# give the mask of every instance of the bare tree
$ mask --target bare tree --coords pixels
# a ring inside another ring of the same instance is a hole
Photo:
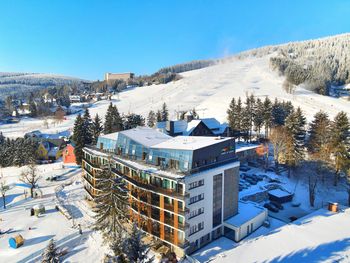
[[[21,173],[20,177],[20,181],[21,181],[30,185],[31,196],[33,199],[34,195],[34,189],[38,180],[41,178],[37,173],[37,169],[35,164],[33,163],[31,164],[30,164],[26,170]]]
[[[269,139],[273,146],[274,155],[274,159],[276,168],[276,171],[278,171],[279,162],[285,150],[287,137],[287,132],[285,127],[283,126],[279,126],[277,127],[272,129]]]
[[[6,183],[6,182],[2,177],[0,180],[0,192],[2,196],[3,200],[3,208],[6,209],[6,193],[9,189],[9,187]]]

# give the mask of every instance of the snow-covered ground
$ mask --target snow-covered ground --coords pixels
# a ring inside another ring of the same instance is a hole
[[[170,117],[176,117],[176,113],[181,110],[188,110],[195,107],[201,117],[215,117],[222,121],[226,121],[226,111],[232,97],[245,97],[247,93],[263,98],[268,95],[272,100],[276,97],[281,100],[291,100],[295,106],[301,106],[309,121],[318,110],[325,110],[332,118],[338,111],[344,111],[350,113],[350,102],[342,99],[318,95],[298,86],[294,94],[287,94],[282,88],[283,78],[269,68],[269,56],[263,57],[250,57],[240,60],[235,58],[225,63],[197,70],[182,73],[183,79],[178,81],[165,84],[133,88],[122,92],[119,96],[114,96],[112,102],[117,105],[120,112],[128,113],[133,112],[147,116],[149,110],[157,110],[161,108],[162,103],[166,102],[169,108]],[[63,122],[47,129],[43,125],[43,120],[28,119],[16,124],[1,125],[0,130],[6,136],[13,137],[20,136],[29,131],[39,129],[46,133],[65,130],[73,126],[75,115],[71,115]],[[92,117],[97,113],[103,118],[110,101],[99,101],[90,108]]]
[[[25,189],[29,193],[29,188],[24,184],[18,180],[20,172],[26,167],[19,168],[15,167],[3,168],[2,173],[5,178],[7,183],[11,185],[11,190],[7,192],[7,196],[6,200],[8,204],[6,211],[2,207],[2,198],[0,198],[1,207],[0,210],[0,228],[2,232],[9,230],[9,233],[0,235],[0,262],[38,262],[43,250],[47,245],[50,239],[54,238],[59,248],[63,249],[67,249],[68,253],[64,258],[64,262],[100,262],[104,254],[105,250],[101,245],[101,238],[99,234],[91,231],[91,222],[92,224],[91,212],[84,200],[84,191],[80,179],[81,169],[74,166],[68,166],[62,169],[62,162],[38,166],[38,172],[42,177],[38,183],[43,195],[42,198],[33,199],[29,198],[25,199],[23,193]],[[18,234],[22,235],[25,240],[24,245],[16,249],[8,247],[8,238]],[[46,209],[46,213],[38,217],[34,216],[30,216],[30,208],[37,204],[43,204]],[[55,205],[60,204],[59,200],[64,203],[67,208],[74,219],[69,220],[61,213],[55,210]],[[55,175],[62,175],[62,180],[54,182],[47,181],[46,178]],[[79,234],[77,224],[81,224],[83,232],[82,236]]]
[[[209,244],[196,252],[191,256],[200,262],[242,262],[246,263],[259,262],[350,262],[350,242],[349,238],[350,234],[350,208],[347,209],[338,214],[331,213],[324,209],[328,201],[332,201],[347,205],[347,195],[345,186],[340,184],[336,187],[327,187],[332,184],[330,177],[324,183],[320,182],[317,188],[315,207],[311,207],[309,203],[308,194],[307,176],[293,176],[289,179],[286,174],[278,175],[272,172],[264,172],[264,170],[259,168],[253,168],[245,173],[252,174],[264,174],[271,178],[277,179],[282,182],[280,185],[288,191],[295,193],[293,202],[300,203],[300,207],[294,207],[289,203],[284,204],[284,209],[277,213],[269,212],[269,219],[271,226],[267,228],[263,226],[242,241],[238,243],[223,237]],[[265,180],[244,190],[239,193],[239,199],[261,191],[263,186],[269,183]],[[288,220],[290,216],[302,217],[292,223]],[[347,231],[343,231],[346,227]]]
[[[299,221],[276,229],[268,235],[247,241],[233,249],[224,252],[215,258],[212,262],[243,262],[247,263],[254,262],[288,262],[292,263],[297,262],[350,262],[350,209],[349,208],[339,213],[333,213],[323,209],[319,210]]]

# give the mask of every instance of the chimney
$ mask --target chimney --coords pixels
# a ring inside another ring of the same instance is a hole
[[[166,129],[168,133],[170,136],[174,136],[174,121],[167,121],[166,124]]]

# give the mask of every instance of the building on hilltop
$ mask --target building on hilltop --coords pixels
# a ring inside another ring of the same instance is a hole
[[[128,72],[124,73],[105,73],[105,81],[110,84],[111,84],[117,80],[122,80],[127,81],[129,79],[133,79],[134,77],[134,73]]]
[[[98,187],[98,175],[100,170],[108,164],[115,178],[123,178],[129,190],[129,204],[128,217],[130,221],[137,222],[138,227],[170,247],[178,254],[193,252],[211,241],[223,235],[224,221],[238,214],[238,198],[239,164],[235,154],[235,142],[233,138],[213,137],[193,137],[185,136],[171,137],[154,129],[143,127],[138,127],[133,129],[100,136],[97,143],[96,147],[85,147],[82,164],[83,170],[84,185],[89,199],[94,199],[102,192]]]

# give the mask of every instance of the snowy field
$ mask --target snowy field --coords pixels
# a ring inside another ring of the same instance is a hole
[[[0,201],[1,206],[0,211],[0,228],[2,232],[9,231],[8,233],[0,235],[0,262],[36,262],[40,261],[40,257],[43,250],[47,245],[50,239],[54,238],[58,247],[62,249],[67,250],[68,254],[64,256],[63,262],[100,262],[104,254],[100,234],[90,231],[92,221],[90,208],[86,205],[83,199],[84,191],[80,179],[81,169],[74,166],[69,166],[62,169],[62,162],[38,166],[38,172],[42,177],[38,183],[43,195],[39,198],[33,199],[29,198],[25,199],[23,193],[25,189],[29,194],[29,188],[24,184],[18,180],[20,172],[26,167],[19,168],[15,167],[3,168],[2,173],[5,178],[7,183],[11,185],[11,190],[7,192],[6,200],[8,204],[6,211],[2,207],[2,197]],[[8,247],[8,238],[18,234],[22,235],[25,240],[24,245],[16,249]],[[56,211],[55,205],[59,203],[58,199],[64,203],[69,210],[74,219],[69,220],[60,212]],[[37,204],[44,204],[46,213],[38,217],[34,216],[30,216],[30,208]],[[55,175],[62,175],[62,180],[54,182],[48,181],[45,179]],[[82,236],[79,234],[77,224],[81,224],[83,232]],[[57,192],[58,200],[56,197]]]
[[[269,56],[259,58],[251,57],[240,60],[235,58],[226,63],[202,69],[182,73],[183,79],[172,83],[134,88],[124,91],[119,96],[114,96],[112,101],[118,108],[121,113],[137,113],[146,116],[150,110],[157,110],[161,108],[162,103],[166,102],[169,108],[170,117],[175,118],[178,111],[192,109],[194,106],[201,117],[215,117],[222,121],[226,121],[226,111],[232,97],[245,97],[247,93],[263,98],[268,95],[272,100],[276,97],[281,100],[287,100],[292,101],[294,106],[301,106],[309,121],[318,110],[324,110],[333,118],[337,112],[342,111],[350,113],[350,102],[342,99],[318,95],[299,87],[294,94],[287,94],[282,88],[283,78],[269,68]],[[38,129],[46,133],[60,131],[72,128],[76,115],[72,115],[60,124],[53,125],[47,130],[43,124],[43,120],[28,119],[17,124],[0,125],[0,129],[7,137],[18,137],[29,131]],[[92,117],[97,113],[103,118],[110,101],[98,101],[90,110]]]

